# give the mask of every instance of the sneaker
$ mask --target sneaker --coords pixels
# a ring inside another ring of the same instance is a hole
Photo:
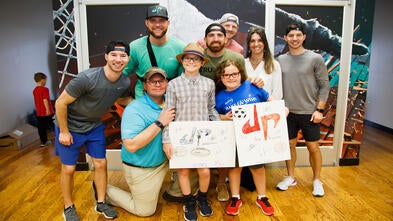
[[[228,215],[232,215],[234,216],[238,215],[240,207],[242,206],[242,200],[236,197],[232,197],[229,202],[226,208],[226,212]]]
[[[264,214],[269,216],[274,214],[274,209],[269,202],[267,197],[262,197],[261,199],[257,199],[256,201],[256,205],[261,208],[261,209]]]
[[[44,143],[42,143],[41,142],[40,147],[44,147],[49,145],[53,143],[49,140]]]
[[[183,206],[184,215],[184,219],[187,221],[197,221],[196,204],[195,200],[191,200],[193,201],[186,202]]]
[[[217,193],[217,197],[218,201],[224,202],[229,200],[229,193],[227,187],[225,183],[218,183],[216,189]]]
[[[287,190],[289,186],[295,186],[297,183],[296,179],[295,179],[290,176],[286,176],[288,177],[285,177],[282,181],[277,184],[276,189],[283,191]]]
[[[322,182],[318,179],[316,179],[315,181],[314,179],[313,186],[313,193],[312,191],[313,196],[317,197],[321,197],[325,195],[324,190]]]
[[[99,202],[101,203],[97,203],[95,207],[95,211],[99,213],[103,214],[106,219],[113,219],[117,217],[118,217],[118,212],[111,207],[107,204],[104,202]]]
[[[80,221],[80,220],[76,212],[76,210],[74,205],[73,205],[69,207],[65,209],[64,209],[63,213],[63,217],[65,221]]]
[[[207,197],[203,197],[199,196],[197,197],[198,201],[198,204],[200,212],[201,215],[205,217],[207,216],[211,216],[213,213],[212,209],[207,200]]]

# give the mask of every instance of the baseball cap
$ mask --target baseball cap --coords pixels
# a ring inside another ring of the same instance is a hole
[[[221,17],[222,18],[217,21],[221,24],[225,22],[233,22],[237,24],[239,27],[239,20],[238,16],[235,15],[231,13],[226,13]]]
[[[226,35],[226,31],[225,29],[221,24],[217,23],[213,23],[211,24],[206,28],[205,33],[205,38],[208,34],[209,33],[213,31],[219,31],[223,33],[225,37]]]
[[[143,80],[145,81],[151,78],[153,75],[158,74],[162,75],[166,80],[166,73],[163,69],[156,67],[152,67],[150,68],[145,72]]]
[[[146,15],[146,19],[148,19],[152,17],[162,17],[166,19],[168,19],[168,15],[167,8],[163,6],[157,5],[152,6],[148,7],[147,13]]]

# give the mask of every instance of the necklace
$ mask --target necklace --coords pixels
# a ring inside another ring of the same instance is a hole
[[[260,64],[263,59],[264,58],[260,58],[252,59],[250,56],[250,60],[249,58],[251,64],[254,66]]]

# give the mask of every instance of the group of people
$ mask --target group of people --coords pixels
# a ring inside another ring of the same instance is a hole
[[[248,31],[246,55],[244,59],[242,46],[233,39],[239,27],[239,19],[235,14],[225,13],[218,22],[211,24],[206,28],[204,38],[197,42],[186,44],[166,34],[170,23],[166,7],[156,5],[148,8],[145,22],[148,35],[132,41],[129,45],[121,41],[112,41],[106,46],[105,57],[106,63],[105,67],[91,68],[78,74],[76,78],[72,79],[56,101],[55,130],[55,148],[62,162],[60,183],[65,205],[63,215],[66,221],[79,220],[72,198],[74,173],[81,145],[91,157],[94,166],[93,187],[97,203],[94,210],[104,215],[108,219],[116,218],[119,214],[110,205],[120,207],[137,216],[150,216],[155,213],[162,183],[169,170],[168,161],[172,156],[173,150],[167,125],[173,121],[201,121],[232,120],[231,108],[243,99],[254,103],[280,99],[284,99],[289,112],[287,117],[291,159],[286,162],[288,172],[288,176],[275,187],[280,190],[287,190],[289,186],[297,185],[294,173],[296,158],[296,146],[298,131],[302,130],[310,156],[310,162],[314,175],[313,196],[324,196],[324,191],[320,177],[322,160],[319,148],[319,123],[323,118],[323,109],[328,96],[329,86],[327,71],[321,56],[302,47],[306,36],[302,27],[296,23],[287,27],[285,37],[289,51],[274,60],[269,48],[264,29],[259,27],[253,27]],[[211,174],[209,168],[182,168],[171,172],[172,183],[164,191],[163,199],[183,203],[184,220],[198,220],[197,207],[201,216],[210,216],[214,213],[207,198]],[[121,133],[123,143],[121,151],[123,172],[130,191],[123,190],[107,183],[107,162],[105,157],[106,149],[104,128],[100,118],[115,102],[126,106],[122,116]],[[240,193],[241,168],[237,163],[235,168],[218,168],[217,200],[228,202],[225,212],[230,215],[237,215],[242,204]],[[257,194],[256,205],[267,215],[274,215],[274,210],[266,195],[265,166],[262,164],[249,167],[255,183]],[[128,96],[130,81],[128,77],[132,72],[138,76],[135,92],[135,101]],[[230,197],[226,184],[229,179]]]

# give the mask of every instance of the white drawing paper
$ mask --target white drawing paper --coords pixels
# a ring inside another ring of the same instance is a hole
[[[283,100],[278,100],[274,101],[251,104],[241,105],[232,107],[233,120],[234,124],[239,164],[242,167],[247,166],[274,162],[286,160],[290,159],[290,150],[289,145],[285,109],[285,105]]]
[[[171,122],[169,125],[169,134],[173,150],[173,155],[169,162],[170,168],[208,168],[231,167],[235,167],[235,139],[233,123],[232,121],[182,121],[177,122]]]

